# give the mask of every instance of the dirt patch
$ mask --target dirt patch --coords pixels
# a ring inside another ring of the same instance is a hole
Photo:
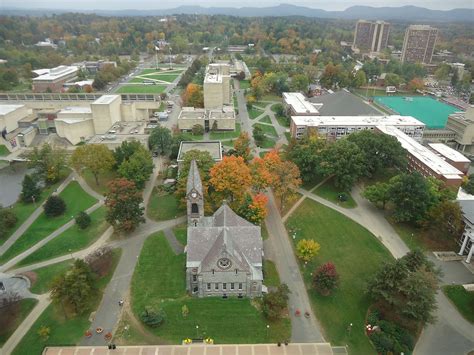
[[[29,271],[18,274],[27,277],[30,281],[32,287],[36,282],[38,278],[37,274],[33,271]]]

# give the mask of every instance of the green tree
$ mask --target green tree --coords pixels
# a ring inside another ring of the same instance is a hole
[[[299,140],[291,140],[285,151],[287,159],[295,163],[299,168],[303,181],[307,182],[312,180],[315,176],[322,175],[324,172],[321,166],[322,160],[322,155],[327,146],[326,140],[314,135],[311,135]]]
[[[115,230],[127,232],[131,232],[141,223],[146,222],[143,216],[144,212],[144,208],[140,205],[144,202],[141,194],[137,189],[134,182],[123,178],[112,180],[108,185],[109,191],[105,196],[105,205],[107,208],[106,220],[113,226]]]
[[[386,209],[385,208],[386,203],[390,200],[390,196],[389,192],[390,186],[386,183],[380,182],[369,186],[364,190],[363,195],[366,199],[375,204],[382,204],[382,209]]]
[[[254,126],[253,131],[253,137],[257,146],[261,146],[265,139],[265,134],[263,130],[258,126]]]
[[[145,324],[153,328],[156,328],[160,326],[164,323],[166,318],[166,314],[164,310],[162,309],[161,309],[157,311],[155,309],[148,307],[146,307],[142,313],[140,315],[140,320]]]
[[[247,164],[251,157],[250,140],[250,138],[247,132],[242,132],[239,136],[236,140],[235,140],[233,148],[234,146],[235,155],[238,156],[242,157]]]
[[[135,140],[130,141],[124,140],[121,144],[121,145],[116,148],[113,153],[115,161],[115,166],[118,170],[118,168],[122,163],[130,158],[134,153],[143,148],[143,146],[139,141]]]
[[[26,203],[31,203],[35,201],[40,200],[39,199],[41,195],[41,190],[38,185],[36,180],[30,175],[26,174],[23,180],[22,185],[21,200]]]
[[[75,216],[75,221],[79,228],[83,230],[89,227],[91,223],[91,218],[86,212],[82,211]]]
[[[128,160],[123,161],[118,170],[119,174],[123,177],[131,181],[133,181],[138,189],[143,189],[146,181],[149,179],[150,175],[153,171],[154,164],[151,156],[149,152],[141,145],[141,148],[134,153]]]
[[[71,308],[77,314],[82,314],[88,310],[89,308],[90,301],[96,293],[94,282],[94,275],[88,265],[81,259],[76,259],[71,268],[62,274],[58,275],[52,282],[51,287],[51,298],[54,303],[62,305],[65,313],[66,313],[66,309]]]
[[[309,84],[309,80],[307,75],[303,74],[297,74],[291,77],[291,90],[294,91],[298,91],[307,92]]]
[[[395,220],[399,222],[420,222],[425,216],[432,203],[432,196],[430,193],[428,183],[419,173],[415,172],[410,174],[404,173],[396,176],[390,179],[389,184],[390,185],[389,189],[390,201],[395,205],[394,216]]]
[[[48,327],[44,325],[43,325],[38,329],[37,333],[43,341],[45,341],[49,338],[51,331],[50,327]]]
[[[359,70],[358,70],[354,77],[352,84],[354,88],[355,87],[358,88],[367,84],[367,78],[365,72],[361,69]]]
[[[171,131],[167,128],[159,125],[155,128],[154,128],[150,134],[148,141],[148,145],[150,150],[162,155],[169,154],[171,151],[173,140],[173,136],[172,138]]]
[[[111,170],[115,163],[114,155],[104,144],[88,144],[76,148],[71,158],[72,164],[76,170],[80,171],[83,169],[88,169],[94,176],[96,184],[99,185],[99,176],[100,174]]]
[[[29,167],[34,169],[34,176],[42,180],[48,184],[52,184],[60,180],[67,167],[66,151],[62,149],[56,149],[47,143],[45,143],[40,148],[36,147],[27,155]]]
[[[401,84],[402,80],[399,75],[398,75],[394,73],[387,73],[384,80],[385,86],[394,86],[398,87]]]
[[[53,195],[48,198],[43,206],[45,215],[49,217],[55,217],[63,214],[66,210],[66,204],[63,198],[62,198],[58,195]]]
[[[364,155],[360,148],[354,143],[346,139],[341,139],[331,144],[324,152],[323,161],[323,168],[327,175],[334,175],[334,182],[335,186],[345,191],[349,191],[355,183],[363,174],[366,162]]]
[[[452,240],[457,240],[462,233],[464,226],[462,211],[457,201],[452,201],[446,200],[435,205],[429,210],[424,222],[423,223],[424,228],[430,232],[431,234],[440,238],[444,238]]]
[[[451,68],[448,64],[442,63],[442,64],[438,66],[438,68],[435,72],[434,74],[436,79],[439,81],[444,81],[448,79]]]
[[[263,296],[262,305],[262,310],[265,317],[270,320],[277,320],[283,317],[283,312],[286,308],[289,297],[290,291],[287,285],[284,283],[278,286],[277,290],[269,292]]]
[[[6,236],[9,230],[15,226],[18,220],[15,214],[10,209],[4,208],[0,205],[0,239]]]
[[[465,191],[469,194],[470,194],[474,195],[474,174],[470,174],[468,178],[464,184],[462,186]]]
[[[348,140],[356,144],[360,149],[365,158],[365,162],[363,171],[366,176],[371,177],[375,174],[380,173],[385,169],[390,168],[396,168],[401,170],[406,167],[406,152],[396,138],[385,134],[378,134],[368,130],[353,133],[347,137]]]

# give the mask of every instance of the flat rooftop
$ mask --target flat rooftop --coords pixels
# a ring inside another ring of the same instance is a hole
[[[86,114],[91,114],[92,112],[90,107],[78,106],[70,106],[62,109],[57,113],[60,114],[67,114],[71,113]]]
[[[428,148],[422,145],[395,127],[393,126],[377,126],[377,129],[384,133],[395,137],[400,143],[404,149],[419,160],[426,166],[438,174],[443,176],[447,179],[458,179],[465,174],[463,173],[448,163],[442,158]]]
[[[209,118],[211,119],[215,118],[216,119],[235,119],[235,112],[233,108],[227,109],[225,108],[221,110],[210,110],[209,113]]]
[[[286,104],[292,107],[293,111],[297,114],[320,114],[317,108],[310,102],[308,100],[304,95],[298,92],[284,92],[283,95],[283,99]]]
[[[93,104],[109,104],[111,103],[118,98],[122,97],[119,95],[104,95],[102,96],[93,102]]]
[[[376,126],[380,125],[401,126],[426,126],[422,122],[413,117],[409,116],[390,115],[388,116],[291,116],[291,118],[297,126],[310,126],[314,127],[323,126]]]
[[[87,347],[89,346],[67,347],[46,347],[42,355],[93,355],[104,355],[116,353],[119,354],[142,355],[207,355],[330,355],[334,354],[333,349],[329,343],[291,343],[287,345],[282,344],[279,348],[276,344],[233,344],[211,345],[198,344],[186,345],[175,345],[123,346],[119,345],[116,350],[109,351],[105,346]],[[344,347],[342,353],[338,346],[337,354],[348,354]]]
[[[429,147],[446,158],[454,162],[468,163],[472,162],[469,159],[459,152],[452,148],[442,143],[428,143]]]
[[[181,111],[180,112],[178,119],[200,119],[204,120],[206,115],[205,109],[196,108],[190,107],[183,107]]]
[[[177,159],[178,162],[183,161],[183,155],[192,150],[205,151],[209,152],[212,158],[216,161],[222,160],[222,147],[220,141],[184,141],[180,143],[180,146]]]
[[[0,115],[6,115],[19,109],[25,106],[25,105],[4,104],[1,104],[0,107]]]
[[[48,69],[43,69],[35,70],[34,72],[40,76],[37,77],[32,79],[33,81],[54,80],[59,79],[65,76],[76,73],[78,71],[78,67],[74,66],[66,66],[62,65],[54,68]]]
[[[333,116],[359,116],[361,115],[366,116],[381,115],[382,113],[365,102],[359,97],[351,93],[343,90],[319,96],[315,96],[308,99],[311,103],[323,105],[319,109],[320,114],[324,116],[332,115]]]

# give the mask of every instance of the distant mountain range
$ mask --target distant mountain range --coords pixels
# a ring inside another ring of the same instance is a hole
[[[458,22],[474,22],[474,9],[461,8],[443,11],[444,10],[433,10],[415,6],[385,7],[353,6],[341,11],[330,11],[286,4],[269,7],[241,7],[243,8],[221,7],[181,6],[169,9],[158,9],[136,10],[132,9],[124,10],[89,10],[79,9],[75,10],[55,9],[34,9],[4,8],[0,11],[5,15],[31,15],[33,16],[66,13],[70,12],[87,13],[94,13],[98,15],[109,16],[159,16],[183,14],[224,15],[245,17],[286,16],[301,16],[315,18],[352,19],[373,19],[393,21]]]

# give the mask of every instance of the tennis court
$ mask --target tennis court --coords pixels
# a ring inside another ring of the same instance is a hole
[[[426,124],[427,128],[432,129],[443,129],[446,125],[447,119],[449,114],[459,111],[459,109],[455,107],[436,100],[430,97],[420,96],[407,97],[397,96],[378,96],[374,98],[376,103],[383,106],[400,115],[412,116]]]

